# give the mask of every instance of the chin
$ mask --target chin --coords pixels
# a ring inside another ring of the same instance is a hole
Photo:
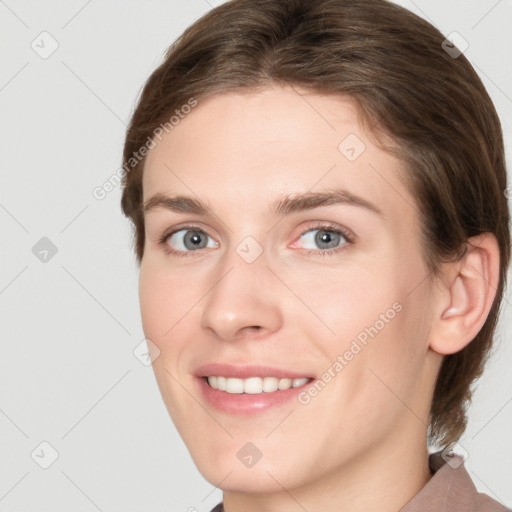
[[[249,469],[236,467],[235,465],[219,467],[214,461],[210,461],[200,465],[196,465],[200,473],[208,482],[224,491],[247,493],[265,493],[282,492],[282,487],[277,483],[286,481],[286,476],[275,470],[267,472],[266,468],[263,465]]]
[[[307,476],[298,471],[297,463],[278,450],[273,452],[278,460],[266,459],[264,455],[251,467],[246,467],[237,456],[240,450],[234,447],[226,449],[221,454],[205,453],[191,453],[194,463],[201,474],[208,482],[224,491],[228,491],[248,493],[265,493],[282,492],[283,488],[293,488],[301,485],[301,480]]]

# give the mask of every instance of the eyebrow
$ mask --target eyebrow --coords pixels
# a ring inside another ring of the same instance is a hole
[[[381,209],[370,201],[348,191],[343,189],[334,189],[317,192],[308,192],[301,194],[288,195],[280,198],[271,205],[271,210],[276,216],[299,212],[326,206],[338,204],[344,204],[361,207],[385,218],[385,216]],[[163,208],[178,213],[189,213],[201,215],[207,215],[210,209],[204,202],[196,198],[185,196],[180,196],[170,197],[161,193],[157,193],[144,203],[143,210],[146,213],[157,208]]]

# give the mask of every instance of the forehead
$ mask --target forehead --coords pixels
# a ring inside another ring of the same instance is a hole
[[[357,105],[352,98],[322,95],[288,87],[275,87],[259,92],[227,92],[209,97],[202,101],[167,134],[149,151],[144,168],[143,189],[145,202],[156,193],[194,196],[213,206],[241,208],[256,214],[281,195],[341,187],[378,205],[387,214],[401,216],[408,210],[414,209],[414,200],[405,188],[401,177],[405,171],[398,159],[377,147],[359,122]]]

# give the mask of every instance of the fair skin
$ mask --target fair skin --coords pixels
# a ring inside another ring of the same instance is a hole
[[[149,152],[144,169],[143,187],[145,203],[157,193],[201,199],[209,208],[206,214],[177,212],[158,205],[145,213],[146,239],[140,270],[140,301],[144,333],[161,351],[152,364],[165,404],[199,471],[212,484],[221,488],[226,512],[364,511],[397,512],[430,480],[426,439],[431,397],[443,356],[461,350],[480,331],[492,303],[498,280],[498,248],[493,236],[474,238],[475,247],[461,262],[446,264],[434,285],[422,258],[416,201],[404,187],[404,170],[397,159],[377,147],[359,123],[354,102],[350,98],[330,97],[294,89],[273,87],[261,92],[217,94],[203,101]],[[244,365],[256,363],[295,371],[319,379],[364,329],[371,326],[398,301],[402,307],[307,405],[294,399],[249,416],[219,410],[203,397],[194,370],[210,361]],[[341,187],[377,206],[381,214],[353,204],[332,204],[276,216],[270,207],[283,196],[336,189]],[[352,162],[337,147],[349,134],[355,134],[367,148]],[[261,458],[252,468],[242,464],[236,453],[249,441],[261,452]],[[203,244],[199,250],[183,243],[184,226],[192,224]],[[243,246],[255,254],[258,244],[264,251],[248,263],[236,248],[248,236],[258,242]],[[353,241],[319,226],[328,223],[350,231]],[[331,246],[314,239],[320,228],[331,234]],[[179,232],[160,244],[158,240],[172,228]]]

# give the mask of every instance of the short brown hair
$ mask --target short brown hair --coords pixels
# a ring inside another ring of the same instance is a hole
[[[167,51],[163,62],[147,80],[127,131],[123,157],[123,181],[122,210],[134,223],[134,242],[138,262],[142,261],[145,239],[143,208],[142,174],[145,159],[136,160],[132,157],[149,140],[155,140],[154,129],[167,121],[174,111],[194,98],[198,101],[216,93],[239,89],[262,89],[271,85],[296,85],[318,93],[347,95],[355,99],[363,120],[370,126],[390,136],[395,145],[395,151],[407,168],[407,186],[418,202],[424,259],[434,277],[441,262],[460,258],[466,253],[468,237],[488,232],[496,236],[500,252],[499,284],[491,310],[481,330],[472,342],[457,353],[445,356],[438,376],[431,406],[429,441],[443,446],[459,439],[467,425],[466,410],[472,396],[471,386],[481,374],[491,349],[508,268],[510,253],[509,213],[505,191],[507,186],[502,132],[498,115],[481,81],[464,55],[454,56],[443,49],[444,36],[429,23],[403,8],[383,0],[233,0],[210,11],[186,30]]]

